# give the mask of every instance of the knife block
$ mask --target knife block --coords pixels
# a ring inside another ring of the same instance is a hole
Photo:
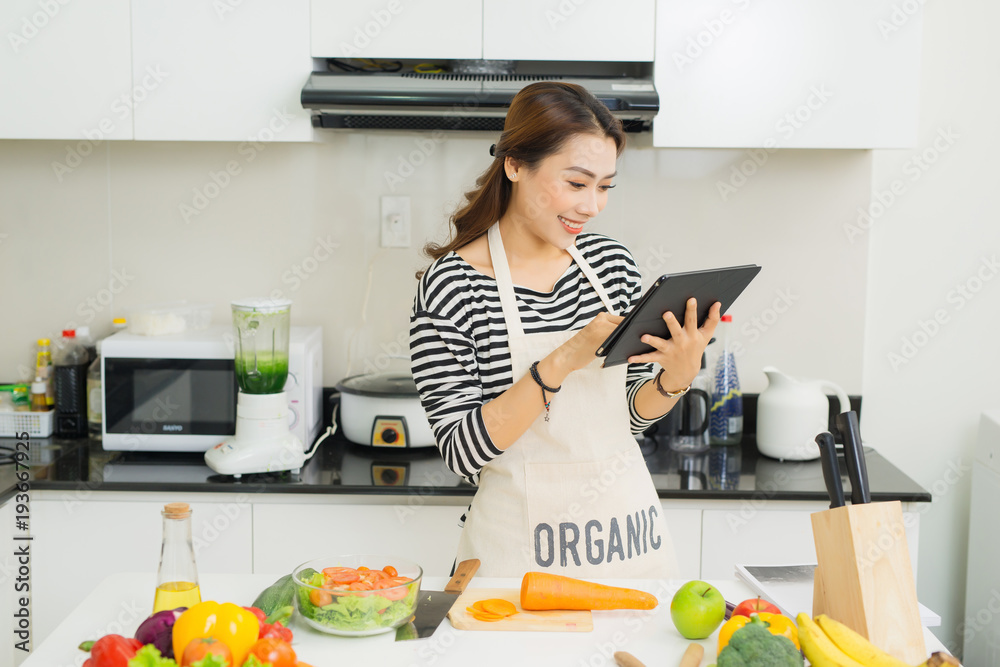
[[[812,514],[811,519],[818,563],[814,576],[813,616],[824,614],[848,626],[888,653],[905,662],[920,664],[927,656],[900,501],[844,506]]]

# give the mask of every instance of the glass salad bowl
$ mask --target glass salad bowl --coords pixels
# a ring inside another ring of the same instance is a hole
[[[306,623],[317,630],[341,636],[368,636],[388,632],[412,620],[417,603],[423,571],[419,565],[401,558],[382,555],[345,555],[311,560],[296,567],[292,577],[296,588],[295,609]]]

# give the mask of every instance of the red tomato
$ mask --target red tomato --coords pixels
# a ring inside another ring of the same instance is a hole
[[[250,648],[250,653],[257,657],[262,663],[269,663],[274,667],[295,667],[297,660],[295,652],[288,643],[279,639],[271,638],[264,638],[259,640]]]
[[[388,565],[383,568],[384,572],[391,577],[395,577],[398,575],[397,569],[390,565]]]
[[[210,654],[218,655],[226,660],[231,665],[233,660],[232,654],[230,649],[226,644],[211,637],[195,638],[189,642],[183,653],[180,663],[180,667],[186,667],[197,661],[201,660]]]
[[[759,597],[745,600],[734,608],[732,615],[736,615],[750,617],[751,613],[762,612],[777,614],[781,614],[780,609],[771,603]]]
[[[331,604],[333,597],[331,594],[320,590],[311,590],[309,594],[310,603],[318,607],[322,607]]]

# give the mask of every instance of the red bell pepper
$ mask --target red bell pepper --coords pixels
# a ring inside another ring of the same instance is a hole
[[[127,667],[128,663],[143,645],[138,639],[128,638],[115,634],[105,636],[94,642],[90,649],[91,657],[84,663],[84,667]]]

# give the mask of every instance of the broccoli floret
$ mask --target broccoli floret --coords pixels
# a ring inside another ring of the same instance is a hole
[[[763,623],[751,623],[735,631],[728,644],[718,656],[717,667],[801,667],[805,664],[802,656],[791,640],[786,637],[771,634]]]

